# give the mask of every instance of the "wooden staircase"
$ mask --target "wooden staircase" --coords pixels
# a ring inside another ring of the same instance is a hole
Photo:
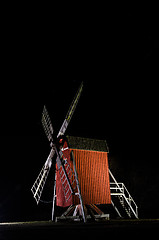
[[[110,182],[110,187],[112,202],[112,204],[117,213],[119,217],[124,218],[126,217],[131,218],[137,218],[138,220],[138,208],[134,200],[123,183],[117,182],[109,168],[110,180],[111,178],[112,182]]]

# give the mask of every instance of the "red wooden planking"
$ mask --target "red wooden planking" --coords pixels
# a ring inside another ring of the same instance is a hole
[[[107,152],[93,151],[89,150],[69,149],[68,148],[67,142],[65,142],[63,148],[64,149],[63,153],[72,168],[72,161],[70,160],[70,156],[71,150],[73,150],[76,166],[79,181],[83,200],[84,204],[111,204],[110,185],[109,179],[108,162],[108,157]],[[56,182],[56,194],[57,196],[56,201],[56,205],[59,206],[65,207],[78,203],[77,197],[72,198],[72,195],[67,202],[65,198],[61,181],[59,172],[57,169]]]
[[[84,204],[111,204],[110,187],[109,177],[108,164],[108,160],[107,153],[105,152],[93,151],[85,150],[73,149],[77,172],[81,190],[81,192]]]

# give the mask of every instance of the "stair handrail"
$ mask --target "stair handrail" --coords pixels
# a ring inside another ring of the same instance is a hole
[[[126,187],[124,183],[123,182],[124,191],[124,195],[126,196],[124,196],[127,202],[128,201],[129,202],[129,206],[133,207],[132,206],[132,202],[133,203],[136,211],[135,212],[136,217],[138,218],[138,207],[131,195]],[[128,193],[128,198],[125,194],[125,191],[127,195]]]
[[[111,176],[113,180],[120,190],[120,187],[118,183],[110,170],[109,168],[109,173]]]
[[[124,184],[125,183],[118,183],[110,170],[109,168],[109,173],[114,182],[117,186],[120,192],[123,193],[124,198],[134,214],[137,219],[138,217],[138,209],[137,205],[134,200],[130,194],[128,190]],[[135,212],[134,209],[132,208],[132,204],[131,203],[133,202],[135,208]],[[119,184],[122,184],[123,188],[123,192],[121,189],[122,189]],[[125,195],[125,191],[128,196],[128,199]]]

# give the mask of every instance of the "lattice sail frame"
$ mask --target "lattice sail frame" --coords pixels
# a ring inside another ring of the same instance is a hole
[[[42,120],[41,118],[42,125],[44,129],[44,131],[49,141],[52,141],[53,139],[52,137],[53,133],[53,128],[48,112],[45,105],[44,106],[42,114]]]
[[[73,193],[74,195],[77,188],[76,180],[74,171],[72,169],[67,161],[68,160],[64,160],[67,162],[64,163],[64,167],[63,169],[61,165],[60,168],[58,170],[60,174],[60,177],[62,185],[65,198],[66,202],[69,200]],[[68,176],[69,181],[68,181],[66,176]],[[70,182],[71,188],[69,185]],[[65,168],[65,172],[64,171]],[[66,174],[64,173],[66,172]]]
[[[33,194],[33,196],[37,203],[38,204],[40,200],[44,186],[46,181],[52,165],[52,157],[54,156],[55,150],[52,148],[48,157],[37,178],[32,187],[31,190]]]

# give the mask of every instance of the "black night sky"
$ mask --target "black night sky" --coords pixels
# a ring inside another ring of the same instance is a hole
[[[158,201],[159,197],[158,150],[158,53],[159,46],[157,13],[153,12],[127,11],[120,12],[112,10],[108,13],[103,11],[77,13],[77,9],[70,14],[59,11],[52,15],[35,12],[23,12],[10,15],[7,9],[2,20],[1,49],[1,61],[0,130],[1,151],[0,156],[0,222],[7,221],[43,220],[43,216],[40,216],[39,211],[45,212],[44,218],[50,219],[50,205],[37,207],[31,193],[30,189],[43,165],[49,153],[49,145],[41,124],[41,112],[45,103],[51,118],[55,132],[59,130],[73,98],[81,82],[84,82],[83,92],[73,117],[67,130],[68,135],[80,136],[101,139],[106,139],[109,147],[109,162],[111,169],[118,181],[123,181],[134,198],[139,208],[139,218],[159,218],[159,212]]]

